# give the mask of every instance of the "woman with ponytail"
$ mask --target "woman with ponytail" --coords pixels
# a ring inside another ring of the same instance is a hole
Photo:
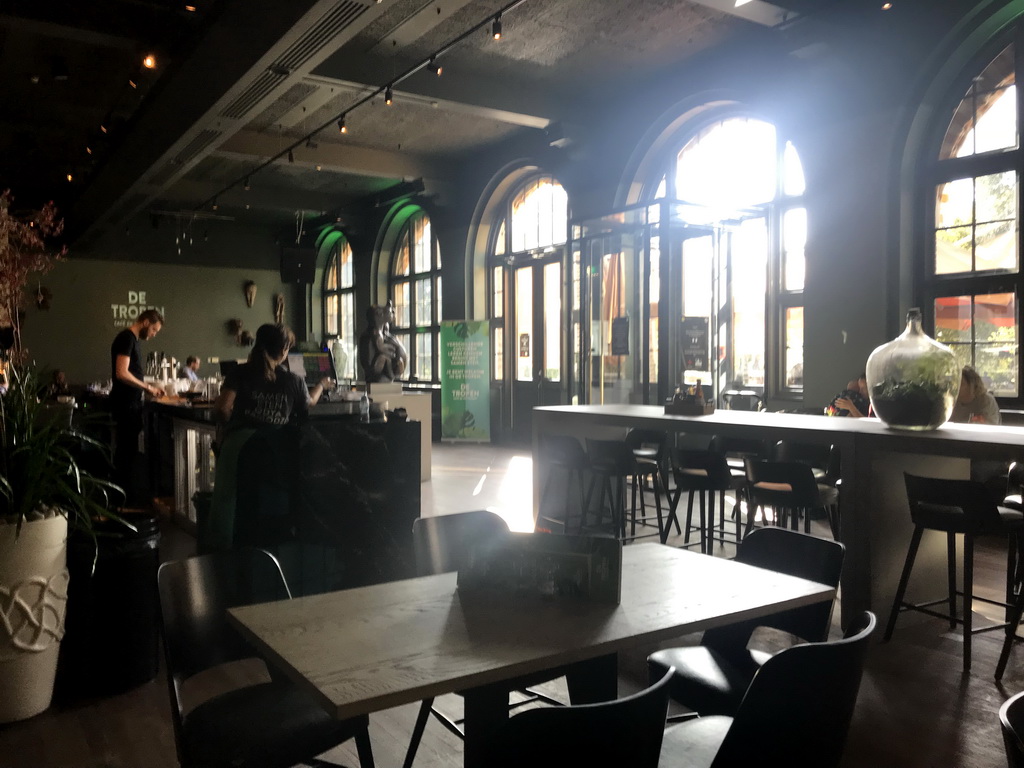
[[[224,428],[224,436],[241,427],[281,426],[306,415],[310,406],[317,402],[324,390],[333,388],[333,381],[327,376],[310,392],[306,388],[304,379],[279,367],[286,357],[294,341],[294,334],[284,325],[265,324],[258,329],[253,347],[246,363],[239,366],[226,377],[215,407],[217,416]]]
[[[219,447],[213,499],[208,519],[198,527],[199,547],[201,552],[232,548],[234,544],[234,528],[238,478],[238,460],[241,449],[251,437],[259,431],[271,430],[296,422],[308,414],[309,407],[317,402],[325,389],[333,388],[333,381],[327,376],[309,393],[303,378],[280,367],[294,342],[294,335],[285,325],[265,324],[258,329],[253,347],[246,363],[239,366],[226,377],[214,408],[218,423],[217,443]]]

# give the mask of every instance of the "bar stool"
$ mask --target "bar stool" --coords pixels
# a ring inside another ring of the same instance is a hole
[[[714,435],[709,442],[708,451],[725,456],[732,477],[731,488],[735,493],[735,503],[733,517],[738,519],[743,502],[749,503],[747,497],[747,479],[745,466],[747,460],[761,460],[769,458],[769,445],[764,439]],[[720,534],[719,538],[724,541],[725,529],[723,503],[719,510],[719,519],[717,527]]]
[[[541,512],[538,517],[538,523],[561,525],[563,532],[568,533],[571,514],[571,488],[574,476],[578,483],[579,501],[579,516],[578,529],[582,528],[586,507],[584,488],[584,473],[590,468],[587,456],[576,437],[565,435],[545,435],[541,435],[539,460],[548,470],[541,501],[542,506],[548,498],[555,470],[564,471],[566,480],[564,516],[560,518],[555,516],[550,512]]]
[[[798,531],[800,515],[804,516],[804,532],[810,534],[812,511],[838,505],[838,492],[834,487],[816,483],[811,469],[808,465],[798,462],[777,462],[748,460],[746,465],[747,487],[749,498],[747,521],[745,536],[752,530],[757,508],[772,507],[776,515],[776,524],[785,527],[791,515],[791,528]]]
[[[975,537],[981,535],[1009,535],[1007,566],[1007,597],[1011,597],[1016,579],[1017,556],[1024,531],[1024,513],[994,504],[984,484],[975,481],[928,478],[904,474],[911,517],[914,527],[905,562],[883,639],[887,641],[891,638],[899,612],[913,610],[949,620],[951,631],[959,623],[963,628],[964,655],[963,668],[965,672],[971,667],[971,636],[979,632],[1006,628],[1008,636],[1015,630],[1012,621],[979,628],[972,627],[972,602],[976,600],[1011,608],[1010,602],[977,597],[973,593],[973,558]],[[942,599],[913,604],[904,602],[904,596],[924,530],[945,531],[947,538],[948,577],[948,596]],[[956,590],[956,538],[957,533],[964,535],[964,562],[963,591]],[[962,617],[957,616],[956,595],[963,596]],[[930,608],[944,602],[948,603],[948,614]]]
[[[702,553],[711,554],[713,538],[713,523],[715,512],[715,497],[717,492],[720,507],[724,507],[724,492],[734,488],[733,478],[724,456],[710,451],[676,449],[672,455],[672,470],[675,483],[675,496],[670,501],[670,513],[665,528],[664,544],[673,521],[678,529],[677,508],[683,492],[688,492],[688,499],[683,548],[694,546],[690,541],[694,495],[699,494],[699,545]],[[737,542],[740,537],[740,519],[736,516],[736,530]],[[709,516],[706,517],[706,496]]]
[[[650,476],[654,484],[657,513],[657,525],[659,538],[665,536],[661,502],[661,482],[659,472],[650,465],[644,466],[639,463],[629,445],[623,440],[603,440],[586,438],[587,454],[590,471],[593,477],[588,498],[592,499],[595,485],[600,485],[597,500],[597,525],[601,526],[604,516],[604,505],[607,500],[613,527],[619,539],[626,539],[626,516],[625,491],[627,483],[633,483],[632,504],[629,511],[632,523],[630,538],[636,538],[637,493],[640,492],[640,505],[644,506],[642,484],[644,476]],[[648,524],[641,520],[641,525]]]
[[[794,461],[810,465],[816,484],[837,489],[834,497],[827,489],[819,488],[823,503],[822,507],[826,513],[833,538],[838,540],[840,536],[839,504],[840,476],[840,456],[838,448],[834,445],[828,445],[796,442],[788,440],[779,440],[773,448],[773,460],[783,462]]]
[[[659,492],[664,491],[666,499],[669,500],[668,484],[665,466],[667,457],[668,436],[665,431],[639,428],[631,428],[626,435],[625,441],[632,451],[637,462],[637,471],[634,479],[634,498],[637,494],[635,486],[636,481],[645,481],[641,484],[639,494],[643,516],[640,523],[648,526],[644,493],[647,478],[651,478],[651,485],[656,497],[656,502],[660,500]],[[630,533],[635,534],[636,521],[633,522],[634,528]],[[676,527],[679,532],[677,520]]]

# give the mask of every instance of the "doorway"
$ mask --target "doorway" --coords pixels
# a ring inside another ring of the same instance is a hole
[[[564,290],[562,252],[560,248],[556,253],[522,263],[513,263],[508,269],[509,306],[511,311],[507,343],[510,387],[511,438],[518,443],[529,443],[532,438],[532,408],[539,406],[567,403],[564,369],[563,306]]]

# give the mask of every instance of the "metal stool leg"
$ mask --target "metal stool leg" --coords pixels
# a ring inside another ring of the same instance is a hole
[[[915,526],[902,572],[884,635],[882,641],[890,641],[907,586],[922,536],[923,530],[919,527]]]

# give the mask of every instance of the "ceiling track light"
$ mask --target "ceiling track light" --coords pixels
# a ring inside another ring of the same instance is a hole
[[[385,104],[389,106],[393,104],[393,90],[390,84],[385,87],[384,98]]]
[[[443,67],[435,62],[435,56],[431,56],[427,66],[428,71],[439,77],[441,76],[443,71]]]
[[[218,206],[217,197],[214,197],[212,201],[212,210],[214,211],[218,210]]]
[[[245,192],[250,190],[250,182],[249,177],[246,177],[244,181],[244,188]]]
[[[288,156],[288,162],[290,163],[294,163],[294,156],[293,151],[289,148],[287,158]]]
[[[339,119],[337,124],[338,126],[338,130],[340,134],[347,134],[346,116],[344,113]]]
[[[502,36],[502,26],[501,13],[495,16],[491,26],[491,32],[494,40],[500,40]]]
[[[147,69],[155,69],[157,66],[157,59],[154,54],[150,53],[145,56],[142,61],[143,67]]]

